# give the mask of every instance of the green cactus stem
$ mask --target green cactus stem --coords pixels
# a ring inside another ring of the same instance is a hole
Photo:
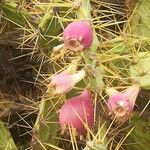
[[[34,149],[42,149],[42,147],[45,147],[47,149],[51,149],[53,144],[56,148],[59,143],[58,139],[55,137],[57,137],[57,133],[59,129],[59,127],[57,115],[57,108],[59,108],[59,103],[54,106],[53,102],[57,102],[57,100],[56,98],[58,98],[58,99],[60,103],[60,99],[61,98],[56,97],[55,99],[51,99],[50,93],[46,93],[43,97],[39,106],[39,111],[37,119],[33,129],[34,131],[33,145]]]
[[[64,6],[64,2],[61,0],[52,0],[54,1],[50,2],[43,17],[42,17],[38,26],[42,35],[39,39],[38,43],[39,47],[43,49],[44,53],[49,54],[54,47],[60,44],[60,39],[59,34],[62,32],[64,24],[66,24],[66,22],[62,20],[66,18],[64,17],[66,14],[66,13],[71,6],[71,4],[69,3],[65,5]],[[68,16],[72,17],[72,12],[71,12],[67,14],[69,15]]]
[[[127,139],[126,146],[127,144],[126,149],[129,150],[149,150],[150,146],[150,122],[149,115],[148,113],[146,118],[144,117],[140,117],[136,114],[135,113],[134,118],[131,119],[131,124],[130,122],[131,126],[133,124],[135,128],[134,129],[130,134],[128,138]]]
[[[150,69],[150,53],[148,52],[140,52],[137,57],[137,63],[133,65],[130,66],[130,72],[131,80],[133,80],[135,82],[139,82],[142,88],[145,89],[150,89],[150,72],[149,67]]]
[[[14,142],[12,137],[11,136],[10,132],[9,131],[5,126],[3,122],[0,121],[0,149],[3,150],[17,150],[17,148]]]
[[[14,2],[10,1],[11,2],[2,2],[0,5],[0,9],[3,11],[5,19],[6,19],[11,22],[15,24],[16,25],[23,27],[26,25],[27,25],[27,21],[25,20],[30,20],[31,22],[32,18],[28,12],[23,8],[22,7],[19,11],[18,6],[18,4]]]
[[[105,147],[104,143],[99,142],[95,142],[91,141],[92,142],[87,142],[88,147],[87,145],[86,148],[82,149],[85,150],[106,150],[106,145]]]
[[[150,0],[138,0],[138,2],[134,12],[131,19],[131,25],[129,26],[131,26],[130,30],[131,28],[131,33],[135,34],[133,35],[140,36],[150,38],[150,25],[149,27],[150,18],[149,13],[150,15]]]
[[[82,52],[82,55],[85,61],[85,63],[90,67],[87,67],[87,69],[90,73],[88,79],[89,79],[89,83],[88,88],[95,91],[96,88],[98,90],[96,91],[101,91],[104,87],[104,83],[102,79],[102,74],[103,70],[96,66],[98,60],[89,56],[94,55],[96,56],[96,52],[99,46],[99,41],[96,34],[94,27],[93,29],[93,42],[90,48],[89,47],[89,51]],[[90,0],[76,0],[76,2],[78,2],[80,4],[78,9],[76,13],[78,19],[88,21],[91,23],[91,7]]]
[[[108,140],[106,136],[106,134],[107,130],[106,125],[104,125],[97,131],[97,135],[93,138],[95,139],[91,141],[87,141],[86,146],[83,150],[107,150],[108,148]],[[100,120],[103,121],[104,123],[104,120]]]

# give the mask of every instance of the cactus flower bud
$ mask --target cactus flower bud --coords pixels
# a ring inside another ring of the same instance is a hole
[[[59,121],[62,128],[63,129],[68,126],[75,129],[79,135],[84,135],[86,132],[87,128],[91,128],[93,126],[94,122],[94,109],[91,102],[91,95],[90,91],[86,90],[84,90],[81,94],[81,95],[74,97],[66,101],[62,107],[59,112],[60,112],[59,117]]]
[[[63,94],[69,92],[75,85],[76,84],[80,81],[85,77],[85,72],[84,70],[80,70],[79,72],[72,74],[63,72],[52,77],[52,80],[50,84],[51,85],[54,87],[55,94]]]
[[[111,95],[109,95],[108,104],[108,106],[110,113],[117,117],[118,121],[124,121],[128,119],[131,113],[132,112],[135,105],[135,102],[138,95],[139,91],[140,90],[139,85],[134,85],[130,87],[124,92],[119,92],[115,90],[109,89],[107,89],[107,93],[110,94],[111,92]]]
[[[63,39],[65,46],[69,49],[73,51],[78,51],[82,50],[86,48],[89,48],[93,40],[93,36],[92,29],[89,24],[88,22],[84,21],[75,21],[77,22],[73,22],[68,25],[65,29],[63,33]]]

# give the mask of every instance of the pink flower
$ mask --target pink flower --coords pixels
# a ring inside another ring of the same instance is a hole
[[[74,97],[66,101],[60,110],[59,119],[60,124],[62,128],[63,129],[68,126],[72,128],[76,129],[77,133],[80,135],[84,135],[86,133],[87,129],[92,127],[94,123],[94,109],[91,102],[91,95],[90,91],[86,90],[84,90],[81,95]]]
[[[68,25],[65,29],[63,33],[63,39],[65,46],[69,49],[74,51],[78,51],[82,50],[86,48],[89,48],[93,40],[93,36],[92,29],[89,24],[88,22],[82,21],[75,21],[77,22],[73,22]]]
[[[71,73],[72,70],[67,70],[63,71],[63,72],[52,77],[52,81],[50,83],[51,87],[55,88],[54,89],[54,93],[57,94],[63,94],[69,92],[75,85],[76,84],[80,81],[85,77],[85,72],[84,70],[80,70],[80,71],[75,73]]]
[[[114,115],[118,120],[123,121],[127,120],[129,117],[131,113],[132,112],[135,105],[135,102],[138,95],[140,89],[139,85],[134,85],[130,87],[124,92],[119,92],[114,90],[114,93],[112,89],[107,90],[107,93],[111,94],[108,100],[108,106],[110,113]]]

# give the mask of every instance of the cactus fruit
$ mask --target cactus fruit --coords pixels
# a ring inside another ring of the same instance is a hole
[[[139,92],[139,85],[134,85],[130,87],[124,92],[121,92],[123,93],[114,90],[114,91],[111,89],[107,89],[107,93],[110,95],[108,101],[108,106],[110,113],[111,113],[120,121],[124,121],[128,119],[131,113],[132,112],[135,105],[135,102]]]
[[[64,71],[63,72],[52,77],[52,81],[50,82],[49,86],[53,86],[55,88],[54,91],[55,94],[63,94],[69,92],[74,86],[76,84],[85,77],[85,72],[84,70],[80,70],[80,71],[74,74],[70,74]]]
[[[66,101],[61,108],[59,112],[59,121],[62,128],[63,129],[68,126],[75,129],[76,130],[78,134],[83,135],[85,134],[87,129],[92,127],[94,123],[94,109],[91,102],[91,95],[90,91],[86,90],[84,90],[81,94],[81,95],[74,97]]]
[[[51,89],[49,90],[53,89],[54,90],[54,94],[64,94],[69,92],[75,85],[76,84],[82,80],[85,76],[86,75],[85,70],[79,70],[77,73],[77,68],[78,60],[73,60],[70,64],[65,70],[58,74],[52,76],[51,79],[52,79],[50,83],[48,85],[48,90]]]
[[[84,49],[89,48],[93,40],[93,37],[92,28],[91,28],[89,23],[84,21],[76,21],[78,22],[73,22],[68,25],[64,30],[63,35],[63,39],[65,46],[69,49],[73,51],[79,51]]]

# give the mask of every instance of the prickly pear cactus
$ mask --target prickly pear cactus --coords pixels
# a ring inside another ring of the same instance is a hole
[[[14,96],[10,101],[0,97],[0,104],[2,103],[0,111],[0,118],[10,123],[11,128],[17,127],[19,133],[21,128],[25,128],[26,133],[22,134],[31,136],[24,144],[17,146],[25,149],[44,150],[54,149],[61,150],[75,149],[92,150],[123,149],[125,144],[132,142],[136,144],[128,144],[125,148],[131,150],[149,150],[149,121],[143,119],[133,114],[140,110],[143,102],[138,96],[140,89],[145,90],[150,90],[150,52],[150,29],[149,25],[150,21],[150,0],[118,0],[69,0],[35,0],[31,1],[25,0],[4,0],[0,2],[0,49],[2,49],[1,45],[5,45],[6,49],[12,57],[8,59],[14,65],[15,75],[12,75],[15,85],[10,88],[11,80],[8,80],[7,73],[3,71],[7,65],[0,61],[0,79],[6,75],[6,81],[0,81],[0,93],[10,93]],[[0,126],[0,149],[17,149],[9,132],[1,121]],[[31,119],[32,125],[30,125],[22,113],[30,117],[31,109],[35,116]],[[18,115],[20,118],[16,122],[11,124],[11,115]],[[134,126],[133,132],[125,134],[124,130],[128,129],[130,125]],[[27,88],[25,83],[29,83],[33,85],[32,89]],[[149,102],[141,111],[145,112],[148,106]],[[20,63],[26,59],[27,65]],[[128,14],[126,8],[131,9]],[[19,122],[26,123],[20,126]],[[130,6],[133,1],[134,7]],[[10,41],[12,45],[7,45]],[[4,87],[1,85],[7,85],[8,87]],[[22,85],[24,90],[20,90]],[[39,89],[39,93],[34,88]],[[24,103],[24,99],[29,102]],[[12,100],[13,107],[10,106]],[[7,113],[3,115],[6,109]],[[0,54],[0,58],[4,57]],[[33,65],[29,63],[33,61]],[[22,78],[23,74],[26,77]],[[27,90],[26,94],[23,92]],[[33,94],[37,96],[30,96]]]

